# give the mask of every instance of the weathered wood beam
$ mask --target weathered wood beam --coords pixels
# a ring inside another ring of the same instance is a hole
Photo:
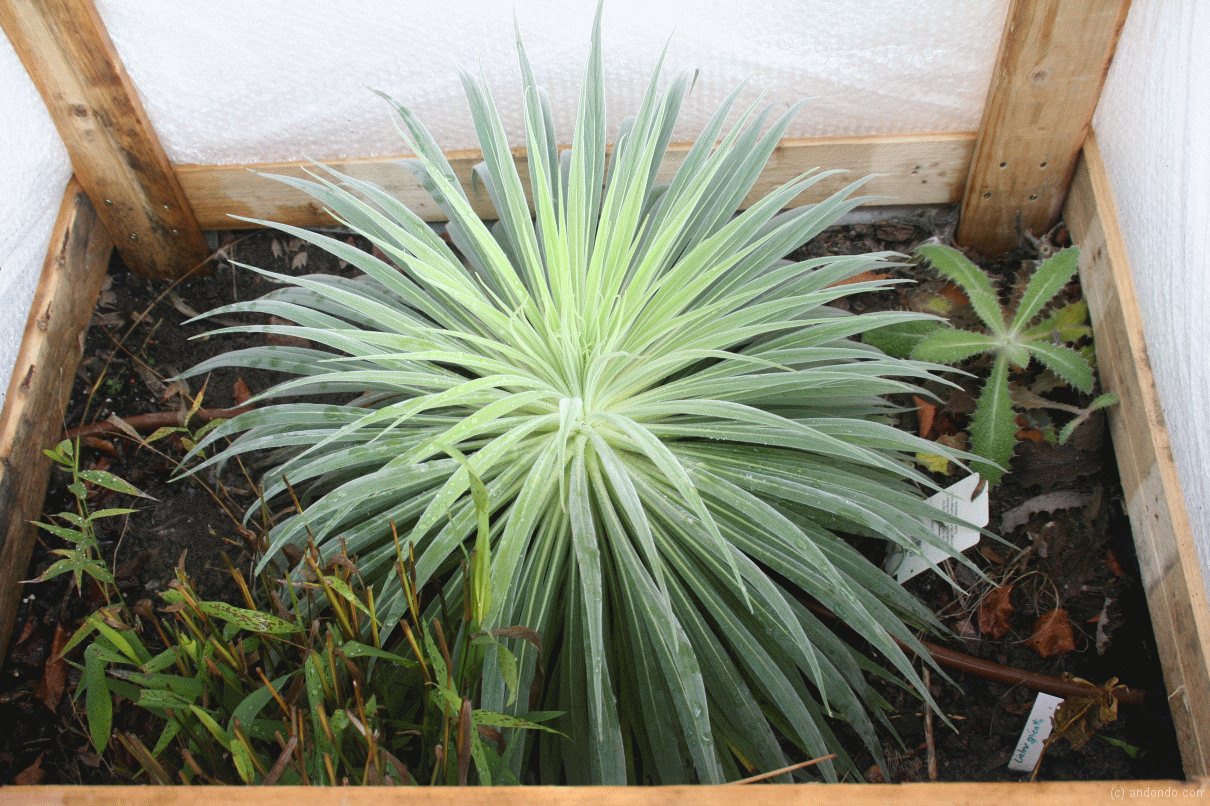
[[[0,0],[0,23],[43,98],[69,154],[77,180],[93,202],[99,218],[129,267],[142,274],[164,278],[181,276],[206,258],[206,242],[130,79],[91,0]]]
[[[1109,409],[1109,424],[1137,554],[1185,771],[1190,777],[1210,775],[1210,606],[1188,515],[1148,357],[1142,321],[1125,244],[1116,215],[1111,187],[1094,137],[1088,137],[1063,214],[1080,249],[1080,276],[1093,327],[1098,368],[1103,388],[1119,395],[1120,404]]]
[[[963,198],[957,241],[986,255],[997,255],[1018,245],[1019,230],[1041,234],[1056,222],[1069,188],[1080,149],[1087,134],[1116,45],[1130,5],[1130,0],[1012,0],[978,135],[978,139]]]
[[[859,177],[877,174],[861,191],[878,197],[873,204],[939,204],[959,201],[974,146],[975,134],[967,132],[784,139],[778,146],[747,201],[754,201],[810,167],[845,169],[850,172],[824,180],[796,200],[794,204],[814,203]],[[261,173],[302,176],[309,162],[280,162],[233,165],[180,165],[176,167],[186,195],[204,229],[222,229],[252,226],[229,217],[234,214],[306,227],[331,226],[333,220],[314,199],[282,183],[265,178]],[[343,173],[381,185],[428,221],[441,221],[444,215],[407,169],[397,163],[401,156],[329,161],[325,163]],[[450,164],[466,189],[474,210],[485,218],[497,217],[481,184],[470,182],[471,170],[482,158],[478,150],[447,153]],[[683,158],[690,144],[673,144],[660,171],[666,179]],[[515,150],[524,185],[528,189],[524,149]]]
[[[55,443],[62,431],[62,414],[69,399],[83,347],[83,338],[103,282],[113,246],[81,186],[73,180],[68,186],[57,219],[0,416],[0,661],[6,655],[37,532],[31,521],[39,519],[50,471],[50,462],[41,452]]]

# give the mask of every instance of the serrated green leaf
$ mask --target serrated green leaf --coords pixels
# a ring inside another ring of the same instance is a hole
[[[931,320],[917,320],[884,326],[867,331],[862,335],[862,340],[889,355],[902,358],[910,357],[914,348],[924,339],[938,329],[944,327],[943,323]]]
[[[917,248],[916,253],[924,257],[938,272],[958,285],[966,294],[975,313],[993,334],[1003,334],[1007,328],[999,298],[987,274],[957,249],[939,244],[927,244]]]
[[[911,357],[916,360],[948,364],[957,364],[971,357],[986,352],[991,352],[997,348],[998,342],[988,335],[959,329],[942,328],[938,329],[919,341],[912,351]]]
[[[1013,333],[1021,333],[1038,315],[1047,303],[1051,301],[1077,272],[1079,251],[1076,247],[1070,247],[1055,254],[1040,264],[1032,275],[1019,303],[1010,328]]]
[[[1025,345],[1032,356],[1038,360],[1062,380],[1079,391],[1086,393],[1091,392],[1094,381],[1092,368],[1086,359],[1079,353],[1066,347],[1038,342],[1030,342]]]
[[[972,451],[990,461],[980,462],[976,466],[982,476],[992,483],[998,483],[1011,461],[1015,446],[1017,429],[1008,382],[1008,359],[1002,356],[997,358],[980,394],[970,427]]]

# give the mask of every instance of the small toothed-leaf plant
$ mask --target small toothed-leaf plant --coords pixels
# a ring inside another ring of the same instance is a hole
[[[1083,302],[1068,303],[1043,319],[1042,314],[1069,282],[1077,270],[1078,248],[1064,249],[1036,266],[1014,310],[1005,309],[989,276],[956,248],[935,244],[918,247],[917,254],[966,293],[973,311],[986,329],[977,331],[941,325],[928,329],[911,350],[912,359],[955,365],[984,353],[993,357],[991,370],[979,396],[970,426],[971,451],[989,461],[974,463],[977,470],[992,482],[998,482],[1013,457],[1018,429],[1009,378],[1012,367],[1023,370],[1034,360],[1074,389],[1087,394],[1094,388],[1093,366],[1083,354],[1069,345],[1091,334],[1086,322],[1087,309]]]

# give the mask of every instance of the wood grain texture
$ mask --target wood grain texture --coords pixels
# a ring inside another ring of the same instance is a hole
[[[40,282],[37,287],[0,418],[0,659],[5,658],[37,530],[29,523],[40,515],[51,464],[41,450],[54,444],[61,432],[63,411],[69,398],[83,346],[83,335],[92,314],[113,246],[81,186],[72,180],[65,193],[51,239]]]
[[[615,806],[733,806],[740,801],[747,806],[812,806],[816,804],[843,804],[847,806],[913,806],[1015,804],[1038,806],[1091,806],[1132,797],[1149,797],[1157,801],[1199,802],[1198,791],[1206,788],[1207,781],[1113,781],[1109,782],[976,783],[850,784],[810,785],[745,785],[742,791],[731,785],[660,787],[408,787],[404,788],[244,787],[170,787],[154,786],[14,787],[0,788],[0,806],[192,806],[196,804],[220,804],[224,806],[260,806],[266,803],[286,803],[296,806],[343,804],[351,806]]]
[[[787,139],[779,145],[746,203],[750,203],[811,166],[846,169],[852,173],[825,180],[797,200],[796,204],[813,203],[857,177],[879,173],[862,191],[879,197],[873,204],[918,204],[953,203],[960,198],[975,142],[971,132],[916,135]],[[228,217],[238,215],[301,226],[330,226],[333,222],[321,207],[299,191],[260,175],[264,172],[300,176],[308,165],[304,161],[221,166],[179,165],[176,169],[186,195],[203,228],[213,229],[251,226]],[[329,161],[328,166],[357,178],[372,181],[388,189],[427,221],[440,221],[445,217],[396,157]],[[478,151],[459,151],[446,154],[478,213],[485,218],[497,217],[486,194],[471,187],[470,172],[481,159]],[[690,144],[673,145],[660,173],[667,178],[683,158]],[[528,176],[522,148],[515,152],[524,185],[528,188]]]
[[[1210,609],[1192,532],[1146,348],[1143,328],[1126,249],[1114,210],[1113,196],[1094,136],[1085,145],[1065,209],[1065,218],[1080,249],[1080,275],[1094,330],[1097,361],[1103,387],[1120,395],[1120,405],[1109,409],[1109,423],[1149,607],[1185,769],[1189,777],[1210,775]]]
[[[43,98],[69,154],[77,180],[94,203],[97,214],[128,265],[141,274],[166,278],[179,276],[203,261],[207,254],[206,242],[133,86],[91,0],[0,0],[0,23]]]
[[[986,255],[996,255],[1018,245],[1017,219],[1022,230],[1040,234],[1049,229],[1059,216],[1083,141],[1087,134],[1131,0],[1012,0],[981,122],[975,152],[962,201],[962,212],[957,235],[959,242]]]

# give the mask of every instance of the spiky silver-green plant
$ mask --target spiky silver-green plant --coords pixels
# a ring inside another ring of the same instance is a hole
[[[377,186],[329,171],[283,181],[310,194],[385,255],[381,260],[332,237],[260,221],[325,249],[365,273],[357,279],[268,275],[284,285],[261,299],[210,312],[270,315],[289,322],[220,330],[298,336],[316,346],[266,346],[232,352],[194,368],[257,367],[296,375],[257,396],[262,406],[213,430],[201,446],[240,434],[209,463],[254,450],[278,449],[279,463],[264,476],[267,498],[305,489],[305,510],[275,525],[267,560],[313,537],[325,551],[344,543],[371,580],[388,625],[404,610],[390,525],[415,549],[417,581],[452,585],[478,527],[470,483],[483,480],[490,506],[490,602],[482,626],[525,625],[539,632],[552,653],[539,684],[541,707],[563,711],[565,738],[543,737],[538,759],[546,782],[717,782],[835,751],[841,758],[820,767],[827,778],[852,769],[827,717],[844,719],[879,758],[876,729],[886,705],[865,679],[878,668],[808,607],[811,599],[830,610],[927,699],[900,642],[919,648],[912,629],[937,625],[932,615],[845,539],[858,534],[909,548],[937,542],[926,522],[946,517],[924,503],[911,454],[943,450],[887,425],[887,393],[918,392],[934,366],[889,357],[850,338],[912,314],[847,315],[827,305],[845,295],[885,288],[887,282],[836,283],[895,262],[890,253],[787,262],[782,258],[861,202],[855,182],[821,203],[780,211],[833,173],[807,172],[738,213],[795,111],[768,122],[771,110],[753,105],[726,126],[740,91],[727,98],[673,172],[660,169],[689,76],[652,84],[608,157],[598,17],[571,150],[558,151],[549,107],[521,47],[532,214],[496,107],[483,80],[463,76],[484,159],[475,172],[499,213],[494,227],[481,222],[435,141],[405,106],[397,106],[414,173],[447,216],[456,253],[415,214]],[[503,674],[489,673],[478,706],[502,711],[510,708]],[[538,661],[528,645],[519,651],[521,691],[529,690]],[[265,402],[322,394],[351,402]],[[533,761],[531,745],[511,760],[518,769]]]

